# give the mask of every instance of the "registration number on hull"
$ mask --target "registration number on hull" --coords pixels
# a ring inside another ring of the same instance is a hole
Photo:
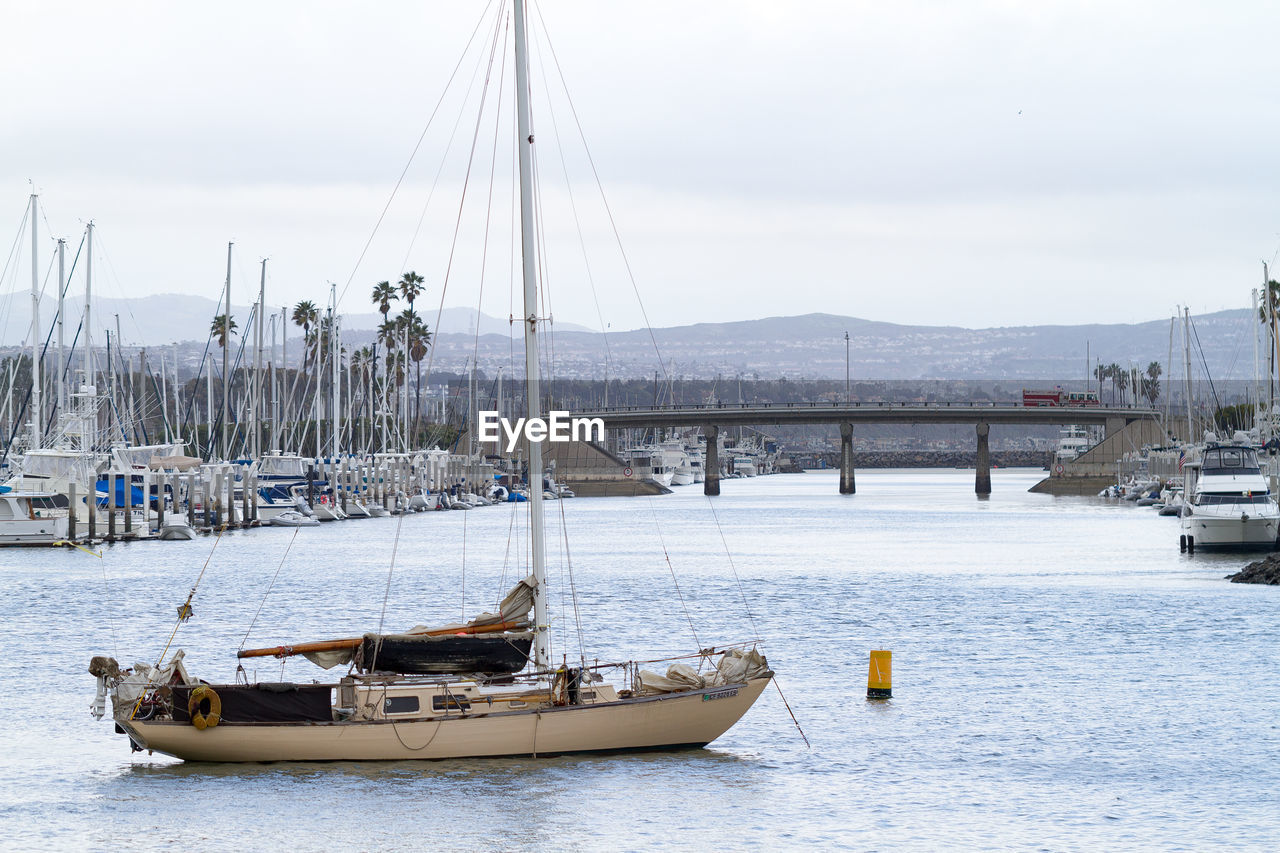
[[[702,701],[709,701],[737,696],[740,688],[734,687],[714,691],[703,694]]]

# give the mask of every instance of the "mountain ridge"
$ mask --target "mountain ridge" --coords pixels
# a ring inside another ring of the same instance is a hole
[[[563,378],[632,378],[666,374],[672,378],[844,378],[846,370],[845,332],[848,336],[848,372],[852,379],[1085,379],[1099,361],[1144,369],[1151,361],[1162,363],[1165,377],[1182,375],[1181,329],[1173,336],[1168,318],[1134,323],[1054,324],[978,328],[913,325],[823,313],[812,313],[600,333],[569,324],[552,324],[544,350],[553,374]],[[125,348],[177,346],[180,350],[203,350],[212,319],[222,308],[212,300],[173,293],[127,299],[95,298],[94,319],[99,328],[113,328],[118,314]],[[482,371],[514,373],[510,335],[519,333],[519,325],[465,308],[445,308],[435,330],[434,369],[461,373],[473,360]],[[1193,374],[1218,379],[1247,379],[1253,375],[1252,315],[1249,309],[1234,309],[1193,317]],[[30,298],[19,291],[0,296],[0,346],[12,352],[25,340],[30,325]],[[371,344],[380,313],[343,314],[343,344],[353,347]],[[80,318],[80,303],[69,301],[65,337],[71,341]],[[290,363],[298,359],[301,328],[289,324]],[[41,304],[41,320],[48,325],[55,307],[47,298]],[[249,306],[233,306],[233,317],[249,317]],[[103,345],[106,337],[98,331],[94,341]],[[434,326],[433,312],[427,312],[428,326]],[[1174,365],[1168,365],[1171,339]]]

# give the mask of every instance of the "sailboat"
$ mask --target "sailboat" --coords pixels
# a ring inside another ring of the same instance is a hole
[[[703,746],[721,736],[745,714],[774,676],[754,644],[704,649],[670,661],[665,675],[643,670],[634,662],[555,664],[552,659],[541,489],[529,489],[531,575],[516,585],[495,612],[461,624],[241,651],[239,658],[301,654],[320,666],[350,665],[347,675],[327,684],[208,684],[188,674],[181,649],[155,667],[144,664],[122,671],[114,659],[96,656],[89,666],[98,686],[93,714],[104,717],[110,698],[114,723],[136,749],[157,751],[190,761],[245,762],[315,760],[393,760],[555,755]],[[539,418],[537,268],[525,22],[522,0],[514,0],[514,21],[528,419]],[[543,469],[541,444],[529,441],[529,471],[534,482]],[[606,683],[605,672],[625,672],[623,685]],[[190,599],[179,610],[179,619],[190,613]]]

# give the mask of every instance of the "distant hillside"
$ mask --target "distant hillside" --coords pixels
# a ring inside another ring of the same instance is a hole
[[[1089,371],[1088,360],[1144,368],[1152,360],[1165,364],[1165,376],[1182,376],[1181,326],[1174,333],[1170,368],[1170,319],[1131,324],[978,328],[901,325],[823,313],[728,323],[707,323],[659,329],[601,333],[558,323],[543,352],[558,377],[591,379],[652,377],[662,363],[672,377],[844,378],[845,374],[845,332],[849,335],[849,372],[853,379],[1083,379]],[[190,365],[204,348],[210,323],[220,309],[211,299],[164,294],[136,299],[95,301],[94,326],[114,332],[117,314],[125,348],[183,343],[181,361]],[[423,312],[436,335],[435,370],[462,372],[473,357],[485,374],[514,373],[512,358],[522,355],[508,337],[520,328],[466,308],[446,309],[437,330],[433,311]],[[1247,308],[1193,318],[1193,375],[1221,380],[1251,378],[1254,368],[1254,323]],[[20,292],[0,296],[0,345],[11,350],[25,339],[29,325],[30,298]],[[355,347],[369,343],[381,315],[370,312],[343,316],[344,344]],[[80,305],[69,306],[65,338],[72,341],[80,317]],[[297,359],[299,328],[289,325],[291,361]],[[232,307],[241,329],[246,326],[249,308]],[[54,305],[46,299],[40,311],[46,326],[53,316]],[[95,331],[95,342],[105,343],[105,334]]]
[[[1172,351],[1175,368],[1170,371],[1170,320],[1133,324],[1015,327],[978,329],[902,325],[822,314],[718,324],[706,323],[680,327],[611,333],[606,338],[599,333],[557,332],[552,349],[557,376],[603,379],[606,360],[610,377],[652,376],[658,368],[658,352],[672,377],[844,378],[846,367],[845,332],[849,333],[849,374],[855,379],[1083,379],[1089,371],[1086,359],[1142,368],[1154,360],[1165,366],[1165,375],[1183,375],[1180,324]],[[1246,379],[1253,376],[1253,323],[1247,308],[1194,318],[1193,376],[1204,377],[1206,364],[1213,379]],[[475,348],[472,340],[443,334],[437,342],[436,364],[458,370]],[[509,347],[505,339],[482,338],[477,356],[482,369],[509,363]]]

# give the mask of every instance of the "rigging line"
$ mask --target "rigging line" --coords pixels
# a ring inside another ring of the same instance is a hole
[[[158,672],[179,628],[191,616],[191,609],[190,605],[206,572],[212,557],[219,543],[226,528],[223,526],[218,529],[217,535],[204,564],[183,605],[178,608],[178,618],[168,639],[159,657],[153,672]],[[146,692],[144,687],[130,715],[131,721],[141,704]],[[145,686],[150,688],[150,678]]]
[[[473,42],[492,5],[492,0],[486,5],[446,84],[422,131],[375,224],[337,301],[340,305],[363,261],[409,170],[411,165],[427,134]]]
[[[516,538],[517,534],[516,529],[516,518],[518,510],[518,502],[510,502],[511,509],[507,541],[502,564],[502,571],[500,575],[500,588],[504,588],[508,585],[507,572],[511,565],[511,557],[512,545]],[[518,555],[517,558],[517,564],[516,568],[518,568]]]
[[[243,639],[237,650],[243,650],[261,612],[266,600],[274,585],[301,528],[294,527],[294,532],[282,556],[279,564],[267,588],[264,592],[261,600]]]
[[[547,110],[554,133],[556,148],[564,177],[568,198],[583,259],[583,263],[591,291],[605,346],[606,370],[611,362],[611,353],[595,281],[592,271],[575,197],[573,192],[566,161],[564,147],[561,143],[560,129],[555,114],[553,102],[547,98]],[[545,65],[538,53],[538,66],[542,77],[545,91],[550,91]]]
[[[24,205],[24,214],[15,235],[14,241],[9,254],[6,260],[3,270],[0,274],[0,281],[6,280],[9,274],[10,265],[14,263],[14,275],[17,276],[17,267],[14,260],[19,256],[21,241],[24,234],[26,226],[30,217],[30,202]]]
[[[466,579],[466,558],[467,524],[468,512],[464,512],[462,522],[463,526],[462,531],[461,556],[461,600],[462,606],[461,621],[465,623],[466,619],[465,615],[466,601],[465,597]]]
[[[1194,337],[1197,350],[1199,351],[1201,362],[1204,367],[1206,377],[1208,380],[1215,407],[1219,409],[1222,408],[1211,374],[1209,370],[1202,345],[1198,337],[1198,333],[1193,319],[1190,323],[1192,334]]]
[[[649,497],[648,503],[654,523],[655,529],[677,593],[685,616],[688,622],[696,644],[699,648],[703,648],[695,628],[667,550],[653,505],[653,498]]]
[[[806,747],[812,749],[811,745],[802,729],[782,691],[776,675],[771,679],[791,718],[802,738],[806,744]]]
[[[482,62],[478,62],[467,89],[462,98],[462,104],[436,171],[430,192],[421,212],[411,240],[401,266],[402,270],[408,268],[409,260],[420,233],[428,209],[438,187],[441,176],[466,111],[466,103],[475,85]],[[502,6],[494,22],[495,29],[493,37],[496,41],[496,31],[502,19]],[[483,97],[479,111],[483,113]],[[486,76],[485,86],[487,89],[488,81]]]
[[[472,171],[475,161],[485,102],[487,98],[492,78],[493,61],[498,45],[498,30],[495,28],[485,72],[481,95],[481,100],[477,114],[460,198],[444,276],[436,322],[438,335],[443,311],[445,297],[449,284],[455,256],[458,248],[458,242]],[[435,347],[432,347],[428,359],[428,380],[432,372],[434,361]]]
[[[628,257],[625,250],[616,222],[604,191],[603,185],[589,148],[586,143],[585,134],[572,99],[568,93],[567,82],[545,24],[542,20],[540,9],[535,3],[534,9],[538,14],[551,56],[566,95],[566,99],[578,130],[580,139],[594,178],[630,282],[634,292],[660,367],[666,377],[666,370],[651,322],[650,322]]]
[[[106,601],[113,601],[117,599],[112,595],[104,560],[102,558],[102,554],[82,547],[73,543],[67,543],[78,549],[99,557]],[[113,613],[108,611],[107,619],[112,637],[114,655],[118,660],[120,656],[118,639],[116,631],[115,620]],[[94,512],[93,500],[86,501],[88,511]]]
[[[403,507],[397,521],[396,531],[393,541],[393,546],[390,564],[388,570],[387,580],[383,603],[378,626],[378,634],[382,635],[389,598],[391,585],[403,522],[406,512]]]
[[[566,569],[568,576],[570,595],[573,608],[575,626],[578,637],[580,659],[585,665],[585,642],[582,627],[579,604],[572,564],[568,534],[568,527],[564,507],[564,499],[561,499],[559,508],[561,520],[561,538],[563,542]]]
[[[490,163],[488,195],[486,201],[486,211],[479,281],[479,289],[476,302],[476,321],[473,345],[473,363],[478,365],[481,310],[483,306],[483,297],[489,257],[489,241],[493,212],[493,199],[496,175],[496,165],[498,150],[499,129],[501,124],[504,87],[501,82],[505,79],[506,67],[506,39],[504,30],[504,47],[498,75],[498,98],[494,114],[494,141]],[[439,331],[439,314],[437,320],[437,334]],[[441,311],[443,307],[443,295],[442,294]]]
[[[710,496],[706,496],[707,503],[713,517],[713,521],[724,545],[727,560],[743,601],[744,607],[757,642],[760,641],[760,635],[739,575],[733,562],[732,555],[723,530],[714,507],[714,503]]]

